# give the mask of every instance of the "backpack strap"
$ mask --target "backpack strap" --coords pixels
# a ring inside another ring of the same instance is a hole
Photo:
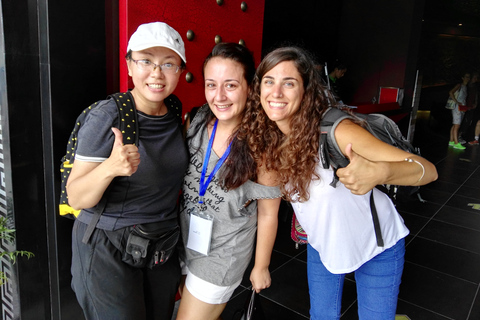
[[[133,97],[129,91],[122,93],[116,93],[108,96],[107,98],[112,99],[116,102],[119,118],[119,128],[123,135],[123,144],[133,144],[137,146],[139,141],[137,112]],[[85,232],[82,242],[87,244],[107,204],[107,195],[110,189],[111,184],[105,191],[100,201],[94,209],[94,213],[90,222]]]
[[[376,236],[377,246],[382,247],[384,247],[384,243],[381,231],[378,215],[374,201],[373,190],[371,190],[370,201],[370,205],[375,234]]]
[[[94,209],[94,213],[91,220],[88,225],[83,238],[82,239],[82,243],[87,244],[104,210],[106,206],[107,200],[106,194],[110,187],[107,187],[106,191],[105,192],[100,201]]]
[[[335,107],[329,107],[324,113],[322,117],[320,129],[319,150],[320,160],[324,169],[328,169],[331,165],[334,170],[334,177],[329,185],[335,187],[338,182],[338,177],[336,174],[336,169],[348,166],[349,160],[343,154],[335,139],[335,131],[339,123],[345,119],[355,119],[353,116]]]
[[[136,108],[132,94],[129,91],[121,93],[117,93],[109,95],[108,98],[114,99],[116,103],[119,117],[119,128],[123,135],[123,144],[133,144],[138,146],[139,140],[139,135],[137,134],[138,128],[138,120],[137,115]]]
[[[175,116],[176,117],[179,124],[180,126],[182,123],[182,104],[178,97],[176,95],[172,94],[171,93],[164,101],[166,105],[170,112],[172,112]]]

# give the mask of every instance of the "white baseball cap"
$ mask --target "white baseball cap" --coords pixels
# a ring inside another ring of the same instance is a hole
[[[130,38],[127,48],[127,52],[131,50],[134,51],[139,51],[153,47],[164,47],[172,50],[178,54],[185,63],[186,63],[184,43],[179,33],[174,29],[165,23],[161,22],[153,22],[140,25]]]

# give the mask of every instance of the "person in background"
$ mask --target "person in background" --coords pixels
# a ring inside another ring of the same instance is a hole
[[[461,111],[460,108],[465,107],[467,95],[467,86],[470,81],[471,76],[470,73],[465,73],[462,77],[462,82],[457,84],[453,89],[449,91],[449,95],[454,101],[456,105],[454,109],[452,109],[452,126],[450,130],[450,135],[449,146],[453,147],[453,148],[462,150],[466,148],[459,142],[458,137],[459,128],[466,110]]]
[[[470,141],[469,144],[470,145],[477,145],[479,144],[480,128],[480,119],[476,121],[474,129],[474,140]],[[477,120],[479,116],[477,113]]]
[[[468,138],[469,133],[476,110],[478,98],[478,79],[479,75],[478,72],[472,73],[470,81],[467,86],[467,93],[466,100],[465,104],[467,109],[464,114],[459,130],[458,135],[458,139],[461,144],[465,144],[466,142],[462,137]]]
[[[187,132],[187,142],[190,154],[190,163],[184,179],[183,192],[180,214],[181,227],[185,250],[181,260],[185,263],[186,279],[177,316],[177,320],[215,320],[219,318],[233,292],[239,285],[256,247],[255,262],[250,278],[253,290],[259,291],[270,286],[271,280],[268,268],[278,225],[278,213],[281,195],[274,175],[266,171],[263,161],[256,162],[240,130],[251,82],[255,72],[253,57],[246,47],[233,43],[221,43],[216,45],[204,63],[203,69],[205,92],[207,103],[198,110]]]
[[[169,98],[176,87],[186,62],[184,44],[178,32],[163,22],[154,22],[140,25],[128,42],[126,62],[134,87],[131,91],[138,115],[139,145],[122,145],[122,134],[117,128],[119,121],[117,106],[112,99],[102,101],[89,114],[79,131],[76,157],[67,185],[70,206],[76,209],[82,209],[74,224],[72,238],[72,287],[87,319],[100,319],[171,320],[181,275],[180,265],[176,251],[164,262],[152,267],[136,267],[127,263],[132,256],[126,253],[125,244],[129,241],[134,229],[151,230],[158,236],[175,237],[179,234],[177,201],[188,162],[188,155],[184,144],[179,121],[166,105],[175,100]],[[81,240],[94,216],[94,209],[103,197],[107,197],[105,209],[87,243]],[[153,261],[154,257],[147,254],[146,261]]]
[[[466,130],[470,132],[473,131],[474,135],[473,136],[473,140],[469,141],[469,145],[479,145],[480,125],[480,108],[478,108],[478,88],[479,72],[473,73],[471,82],[467,88],[467,107],[471,101],[472,111],[471,109],[472,116],[471,120],[469,124],[469,128]]]
[[[340,181],[335,189],[330,184],[335,173],[332,168],[323,168],[319,156],[320,126],[323,113],[336,102],[325,89],[316,71],[312,56],[305,50],[295,47],[281,47],[267,54],[258,67],[252,88],[252,96],[243,122],[248,132],[250,148],[264,159],[268,169],[276,171],[284,198],[291,202],[298,219],[308,236],[307,255],[307,270],[310,298],[310,315],[312,320],[340,318],[343,285],[346,273],[355,272],[358,300],[358,313],[361,320],[394,319],[404,262],[405,238],[409,232],[389,196],[374,187],[379,184],[423,185],[437,179],[437,173],[434,165],[425,159],[392,146],[377,139],[361,126],[349,120],[342,120],[335,131],[335,138],[343,153],[351,161],[348,166],[336,171]],[[370,204],[372,193],[384,242],[383,246],[377,245]]]
[[[344,76],[347,70],[347,66],[343,63],[338,60],[336,60],[331,67],[329,65],[328,69],[331,70],[328,75],[328,82],[331,90],[336,100],[340,105],[343,104],[343,95],[342,97],[343,92],[342,88],[339,83],[338,80]]]

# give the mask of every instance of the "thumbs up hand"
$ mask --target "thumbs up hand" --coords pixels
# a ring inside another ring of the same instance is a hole
[[[112,128],[112,132],[114,133],[115,137],[112,150],[110,157],[106,161],[108,161],[109,167],[112,172],[113,176],[130,176],[137,171],[140,161],[140,155],[137,146],[129,144],[127,145],[123,145],[123,136],[121,132],[118,128]]]
[[[362,195],[373,189],[377,185],[381,183],[380,178],[381,176],[378,171],[378,168],[375,163],[363,157],[355,152],[352,147],[351,143],[345,147],[345,155],[350,159],[350,163],[347,167],[338,169],[337,172],[339,179],[353,194]]]

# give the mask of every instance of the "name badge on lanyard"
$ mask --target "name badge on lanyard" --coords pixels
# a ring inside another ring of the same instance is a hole
[[[190,219],[188,239],[187,244],[187,248],[191,249],[204,255],[208,255],[210,249],[212,234],[214,217],[206,212],[206,207],[204,204],[204,196],[210,183],[215,175],[223,164],[230,153],[231,145],[231,141],[227,149],[217,163],[208,178],[206,180],[206,174],[218,122],[218,118],[215,122],[205,155],[199,186],[199,200],[195,207],[190,212]]]
[[[212,230],[213,228],[213,216],[209,215],[205,212],[199,211],[196,206],[190,213],[190,220],[187,247],[188,248],[207,256],[210,250]]]

